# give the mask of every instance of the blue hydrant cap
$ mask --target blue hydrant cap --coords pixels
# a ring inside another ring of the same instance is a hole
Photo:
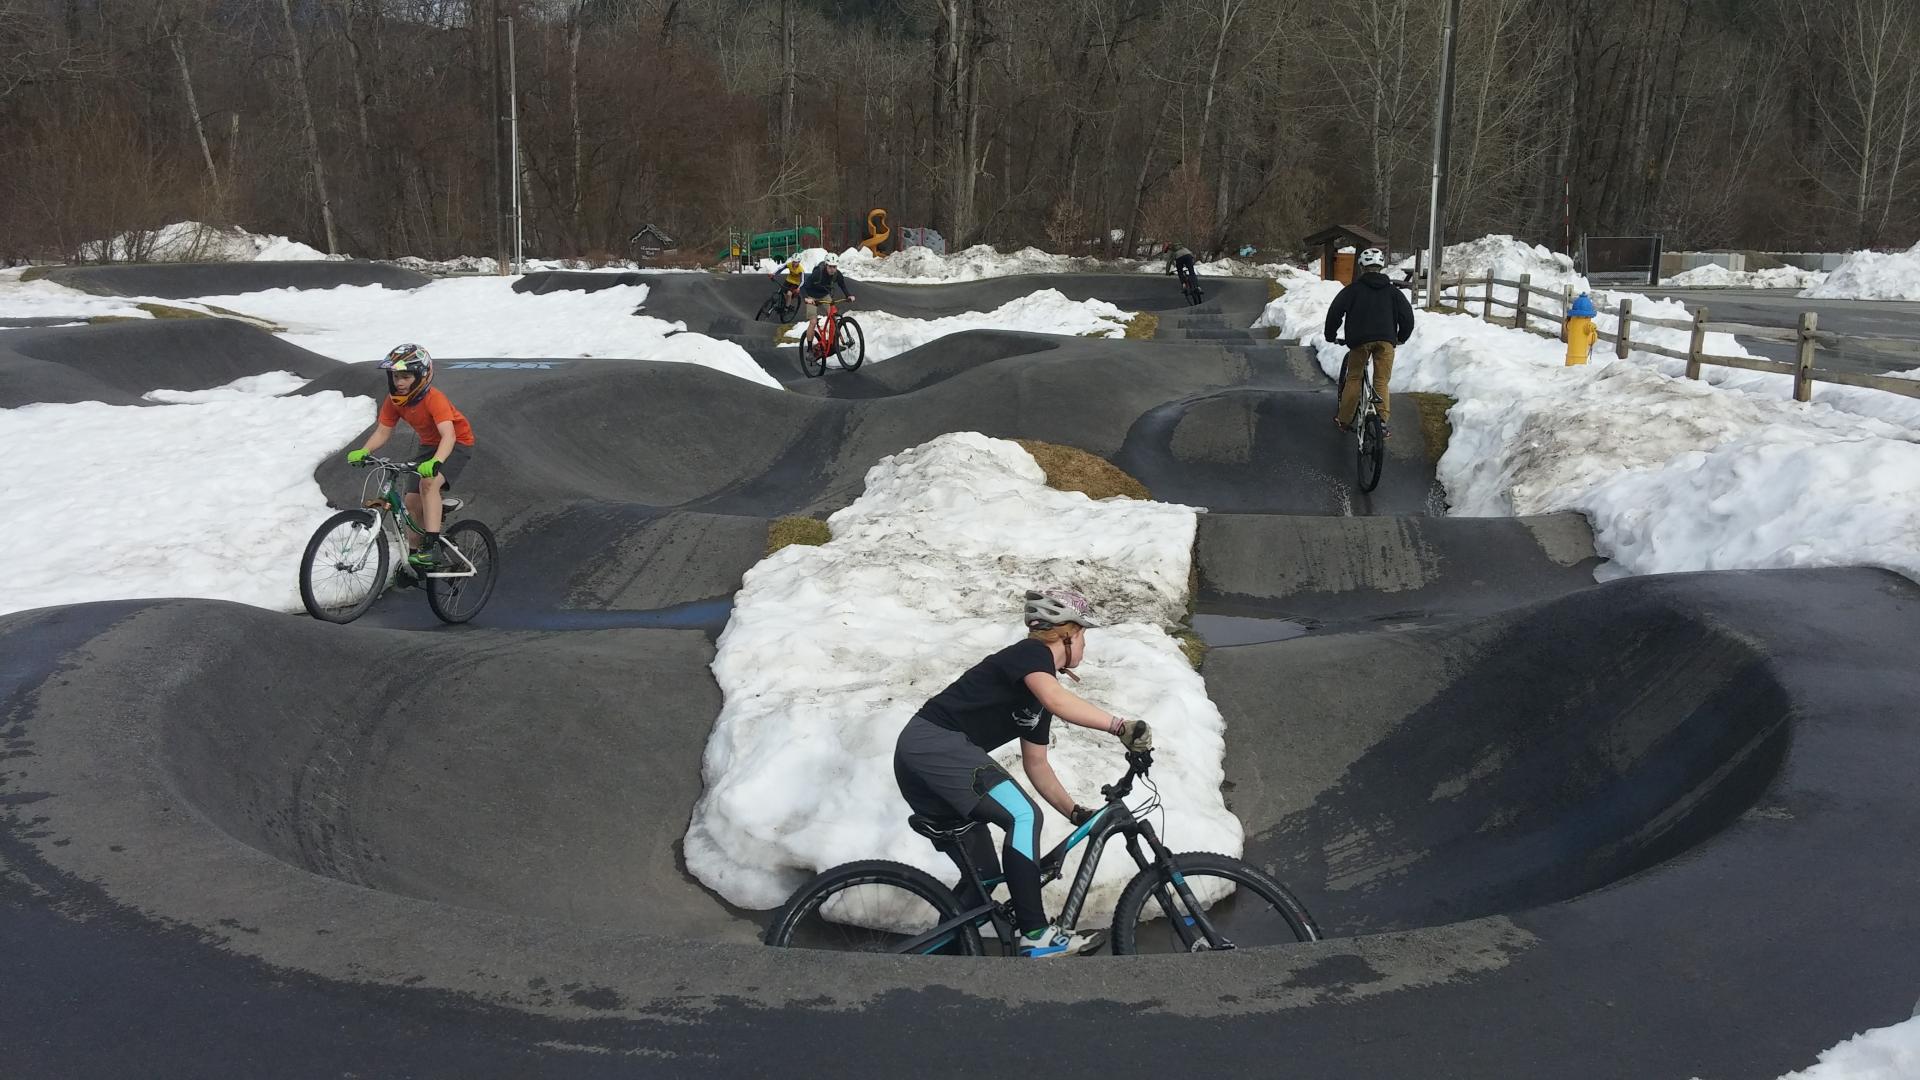
[[[1586,317],[1591,318],[1597,315],[1596,308],[1588,294],[1583,293],[1578,296],[1569,312],[1571,317]]]

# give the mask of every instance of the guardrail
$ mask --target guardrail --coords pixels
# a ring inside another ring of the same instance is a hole
[[[1599,332],[1600,339],[1614,342],[1616,358],[1625,359],[1633,349],[1686,362],[1686,377],[1698,380],[1704,364],[1788,375],[1794,379],[1794,399],[1810,402],[1815,381],[1875,389],[1920,399],[1920,380],[1837,371],[1814,366],[1817,349],[1839,350],[1848,342],[1877,343],[1889,340],[1819,331],[1816,312],[1802,312],[1795,328],[1709,320],[1708,306],[1692,307],[1690,321],[1633,315],[1631,299],[1622,299],[1618,305],[1596,303],[1596,311],[1619,317],[1617,332]],[[1501,279],[1489,274],[1441,280],[1439,309],[1471,314],[1470,305],[1480,304],[1482,319],[1565,341],[1567,312],[1575,300],[1572,287],[1564,287],[1560,295],[1532,285],[1530,273],[1515,280]],[[1794,344],[1798,350],[1795,362],[1710,354],[1705,351],[1705,337],[1710,330]],[[1690,343],[1686,352],[1631,338],[1636,326],[1654,326],[1691,332]],[[1561,311],[1554,312],[1531,306],[1535,296],[1559,302]],[[1517,290],[1512,301],[1495,295],[1495,285]],[[1547,331],[1533,325],[1535,318],[1556,324],[1557,331]],[[1495,316],[1496,307],[1511,310],[1512,316]],[[1477,297],[1468,292],[1473,289],[1483,290]]]

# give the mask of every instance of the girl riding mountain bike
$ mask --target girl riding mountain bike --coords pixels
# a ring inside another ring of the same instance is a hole
[[[1068,674],[1085,658],[1087,628],[1097,626],[1085,597],[1070,589],[1055,587],[1025,593],[1024,617],[1028,637],[981,660],[924,705],[904,727],[896,743],[894,770],[901,792],[915,812],[937,820],[967,819],[996,825],[1004,831],[1004,872],[1016,912],[1019,956],[1039,958],[1072,955],[1096,949],[1104,940],[1099,933],[1061,930],[1044,912],[1038,863],[1040,814],[1032,798],[988,754],[1012,740],[1019,739],[1024,773],[1047,803],[1078,826],[1093,814],[1069,797],[1048,760],[1050,725],[1055,716],[1073,725],[1114,733],[1130,751],[1152,749],[1152,736],[1146,721],[1123,720],[1062,687],[1057,674]],[[966,857],[987,881],[1002,875],[985,830],[969,830],[962,841]]]

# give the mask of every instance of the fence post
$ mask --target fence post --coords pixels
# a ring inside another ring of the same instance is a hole
[[[1494,304],[1493,300],[1494,280],[1494,272],[1491,268],[1486,272],[1483,312],[1483,320],[1491,322],[1494,317]]]
[[[1515,313],[1513,327],[1519,329],[1527,329],[1529,325],[1526,309],[1529,303],[1530,282],[1531,278],[1530,273],[1524,273],[1520,275],[1517,297],[1517,307]]]
[[[1817,328],[1817,312],[1806,312],[1800,316],[1798,350],[1794,389],[1794,400],[1801,402],[1810,402],[1813,386],[1812,372],[1815,347],[1814,333]]]
[[[1622,299],[1619,304],[1616,350],[1616,358],[1623,360],[1627,359],[1630,351],[1631,313],[1631,299]]]
[[[1562,312],[1561,314],[1559,340],[1564,343],[1568,342],[1570,330],[1570,314],[1574,301],[1574,291],[1572,286],[1569,284],[1563,287],[1563,296],[1561,300]]]
[[[1701,378],[1702,357],[1704,353],[1704,342],[1708,312],[1708,307],[1702,306],[1694,310],[1694,322],[1692,330],[1686,372],[1686,378],[1697,379]]]

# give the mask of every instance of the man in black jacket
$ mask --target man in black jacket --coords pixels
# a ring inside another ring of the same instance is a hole
[[[1384,434],[1389,434],[1390,404],[1389,383],[1396,346],[1405,344],[1413,333],[1414,315],[1406,295],[1393,285],[1384,272],[1386,260],[1381,249],[1370,248],[1360,253],[1356,262],[1362,274],[1339,293],[1327,313],[1324,337],[1329,341],[1337,340],[1344,319],[1349,350],[1344,360],[1336,424],[1350,432],[1358,405],[1367,358],[1373,359],[1375,392],[1380,400],[1378,410]]]

